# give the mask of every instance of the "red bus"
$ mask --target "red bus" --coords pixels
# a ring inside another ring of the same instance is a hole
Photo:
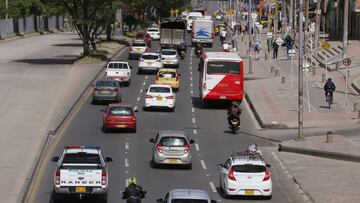
[[[237,101],[242,102],[244,94],[244,65],[243,61],[237,53],[233,52],[205,52],[202,57],[198,68],[200,72],[199,77],[199,87],[200,97],[203,104],[207,101]]]

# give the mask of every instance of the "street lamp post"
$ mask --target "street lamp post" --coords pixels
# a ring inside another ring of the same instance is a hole
[[[247,73],[251,74],[253,73],[252,66],[251,52],[252,48],[252,19],[251,4],[252,0],[249,0],[249,7],[248,14],[249,22],[248,20],[249,24],[249,31],[248,29],[249,33],[249,72]]]
[[[6,0],[6,2],[4,3],[6,3],[5,7],[6,11],[5,17],[6,23],[6,32],[5,34],[7,37],[8,33],[8,0]]]
[[[303,39],[303,0],[299,0],[299,16],[300,22],[298,23],[299,25],[299,69],[298,71],[299,75],[298,100],[298,140],[304,140],[303,129],[303,58],[304,60],[303,55],[304,50],[303,48],[304,44]]]

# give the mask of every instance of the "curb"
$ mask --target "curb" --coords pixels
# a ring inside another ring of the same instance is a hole
[[[40,163],[45,154],[47,147],[48,149],[49,142],[51,139],[51,135],[55,135],[57,132],[62,126],[74,108],[79,102],[88,89],[99,76],[103,71],[107,62],[105,62],[99,65],[103,66],[100,70],[93,78],[89,84],[85,87],[79,96],[71,106],[66,113],[57,126],[53,129],[49,130],[49,131],[46,136],[43,140],[40,145],[40,148],[38,152],[32,167],[29,172],[25,182],[23,186],[19,196],[20,196],[16,202],[20,202],[21,203],[26,202],[26,201],[29,197],[30,193],[33,183],[37,176],[39,163]],[[125,49],[127,49],[125,45],[121,48],[111,56],[109,58],[111,59],[118,55],[119,53]]]
[[[326,158],[339,160],[346,161],[356,162],[360,162],[360,155],[355,155],[342,153],[336,152],[323,151],[314,149],[306,149],[297,147],[293,147],[280,144],[279,145],[278,151],[290,152],[295,153],[308,155]]]
[[[245,90],[245,98],[247,101],[249,105],[251,110],[253,113],[257,121],[261,127],[261,128],[274,129],[294,129],[292,128],[291,128],[282,123],[272,124],[274,123],[263,123],[260,116],[257,111],[249,96],[247,92]]]

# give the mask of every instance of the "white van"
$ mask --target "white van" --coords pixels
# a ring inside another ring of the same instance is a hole
[[[187,20],[187,31],[190,33],[192,30],[192,24],[193,20],[194,20],[198,18],[203,18],[203,14],[200,12],[189,12],[189,13],[186,20]]]
[[[109,61],[106,68],[106,78],[110,78],[119,81],[119,83],[125,83],[126,86],[129,86],[131,82],[131,68],[133,68],[129,66],[128,62],[118,61]]]
[[[215,33],[214,30],[214,24],[212,20],[208,20],[201,18],[193,21],[192,30],[192,43],[201,43],[208,46],[212,47],[214,40]]]

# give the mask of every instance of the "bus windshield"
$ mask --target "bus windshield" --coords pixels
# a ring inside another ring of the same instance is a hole
[[[240,73],[240,62],[230,62],[218,61],[214,61],[212,62],[208,62],[207,67],[207,74],[235,74],[239,75]]]

